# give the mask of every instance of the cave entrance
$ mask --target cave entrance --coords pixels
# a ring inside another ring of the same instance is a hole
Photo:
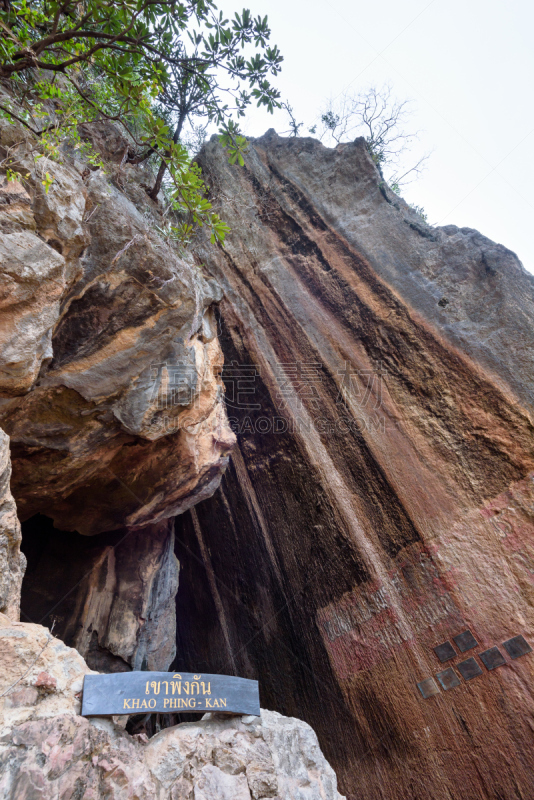
[[[174,554],[174,520],[169,520],[136,529],[124,529],[88,537],[78,533],[57,530],[49,517],[39,514],[22,523],[22,549],[28,561],[22,587],[20,619],[53,628],[53,635],[80,652],[90,668],[103,673],[143,670],[167,671],[175,656],[176,629],[175,614],[179,564]],[[150,737],[164,727],[198,719],[198,715],[186,713],[131,715],[126,729],[131,733],[144,733]]]
[[[91,668],[101,672],[115,672],[135,670],[167,671],[174,658],[176,651],[175,601],[178,588],[179,565],[174,553],[174,520],[166,520],[143,527],[122,529],[90,536],[57,530],[50,519],[42,515],[37,515],[22,524],[22,549],[27,558],[28,564],[22,587],[21,615],[23,620],[42,624],[54,629],[54,635],[78,650]]]
[[[131,667],[126,660],[102,645],[102,634],[110,623],[104,616],[113,605],[113,594],[116,589],[115,575],[109,574],[115,567],[115,549],[124,536],[124,531],[115,531],[88,537],[78,533],[57,530],[49,517],[39,514],[22,523],[22,550],[27,560],[27,568],[22,585],[21,602],[21,620],[43,625],[53,630],[54,635],[81,653],[91,669],[106,672],[129,671]]]

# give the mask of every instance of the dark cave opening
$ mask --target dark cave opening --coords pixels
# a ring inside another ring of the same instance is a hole
[[[136,559],[134,538],[139,532],[119,530],[88,537],[75,532],[61,531],[55,528],[52,520],[44,515],[38,514],[22,523],[22,550],[28,562],[22,586],[21,601],[21,621],[43,625],[52,630],[54,636],[79,651],[91,669],[104,673],[132,671],[132,665],[101,644],[115,603],[124,601],[124,588],[117,585],[124,573],[131,574],[131,561],[142,570],[143,565],[142,550]],[[132,734],[146,734],[149,738],[160,730],[180,723],[198,720],[198,713],[130,715],[126,730]],[[135,611],[140,602],[135,589],[127,592],[126,600]],[[148,669],[146,662],[134,668]],[[129,610],[123,608],[126,617]],[[121,626],[116,620],[115,627]]]
[[[82,620],[87,593],[94,588],[103,588],[93,584],[96,569],[100,585],[105,579],[105,568],[98,570],[108,552],[118,544],[124,536],[123,530],[104,533],[91,537],[83,536],[78,533],[57,530],[49,517],[38,514],[22,523],[22,543],[21,548],[27,559],[27,566],[22,585],[21,602],[21,620],[43,625],[53,630],[54,635],[69,646],[79,649],[78,636],[83,625]],[[85,652],[81,652],[91,669],[104,672],[128,671],[132,668],[123,660],[104,650],[98,643],[95,630]]]

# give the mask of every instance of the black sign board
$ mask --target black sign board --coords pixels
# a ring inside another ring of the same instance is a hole
[[[110,674],[86,675],[84,680],[82,716],[104,716],[155,712],[164,713],[213,711],[247,715],[260,715],[258,681],[222,675],[135,671]]]

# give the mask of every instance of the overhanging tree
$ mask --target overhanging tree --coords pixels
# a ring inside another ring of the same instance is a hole
[[[278,105],[278,93],[268,79],[279,72],[282,58],[277,47],[269,45],[270,31],[266,17],[253,18],[247,9],[227,20],[211,0],[84,0],[47,1],[13,0],[0,8],[0,80],[8,81],[18,105],[1,103],[0,112],[23,123],[41,139],[46,150],[58,154],[53,142],[66,136],[76,140],[79,123],[112,120],[124,125],[136,145],[128,160],[139,162],[150,156],[161,158],[157,177],[149,193],[156,200],[166,171],[170,175],[172,206],[187,219],[174,229],[184,242],[196,225],[209,224],[213,240],[223,240],[226,227],[212,211],[199,170],[180,141],[185,120],[198,115],[218,124],[231,161],[242,163],[246,143],[234,121],[252,101],[271,110]],[[167,122],[157,109],[166,109]]]

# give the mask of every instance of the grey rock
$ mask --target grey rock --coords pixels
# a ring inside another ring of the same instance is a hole
[[[17,516],[16,505],[10,490],[11,465],[9,450],[9,437],[0,429],[0,612],[13,620],[17,620],[19,615],[21,585],[24,574],[26,561],[24,556],[20,551],[21,535],[20,524]]]
[[[87,719],[79,716],[82,679],[89,671],[78,653],[62,644],[40,626],[9,622],[0,616],[0,745],[0,794],[6,800],[19,800],[23,790],[28,800],[56,800],[57,796],[75,796],[82,791],[95,800],[213,800],[344,800],[337,792],[335,775],[319,750],[316,737],[305,723],[263,710],[260,718],[205,715],[201,720],[165,729],[151,739],[128,735],[114,720],[97,718]],[[30,666],[21,677],[23,663]]]

